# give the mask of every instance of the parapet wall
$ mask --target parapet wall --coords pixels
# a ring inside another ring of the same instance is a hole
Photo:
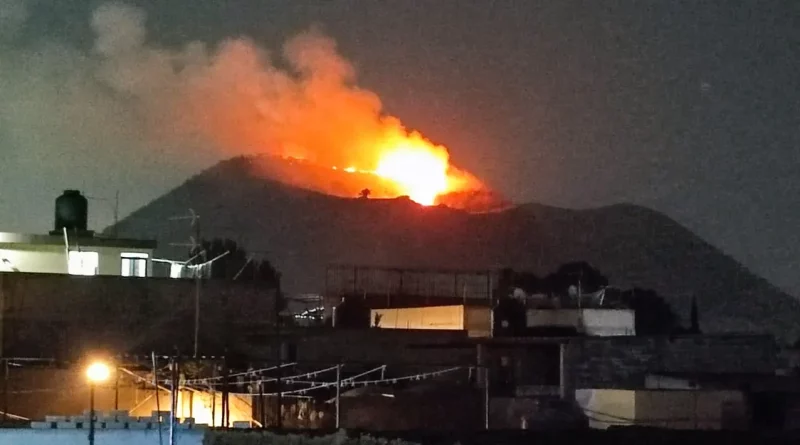
[[[172,351],[176,346],[187,352],[193,343],[196,282],[189,280],[96,276],[90,277],[48,274],[0,273],[0,320],[2,336],[3,356],[68,357],[88,349],[109,349],[119,353],[126,352]],[[244,283],[205,281],[201,285],[200,298],[201,346],[204,350],[219,349],[226,336],[233,338],[251,327],[269,325],[274,318],[274,290],[255,287]]]
[[[575,338],[568,343],[566,357],[569,372],[573,375],[576,388],[610,388],[623,389],[643,387],[646,374],[664,372],[681,373],[774,374],[778,366],[778,346],[773,337],[760,335],[754,336],[721,335],[700,336],[654,337],[589,337]]]

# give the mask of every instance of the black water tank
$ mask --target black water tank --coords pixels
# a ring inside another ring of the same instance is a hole
[[[65,228],[69,231],[87,231],[88,209],[88,201],[78,190],[65,190],[63,194],[55,200],[55,231],[60,232]]]

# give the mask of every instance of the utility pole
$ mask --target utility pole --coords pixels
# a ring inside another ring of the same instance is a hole
[[[177,405],[177,384],[177,361],[174,357],[170,362],[171,379],[170,396],[170,403],[171,401],[170,411],[169,445],[175,445],[175,431],[176,427]]]
[[[157,364],[155,352],[154,351],[151,353],[153,377],[154,391],[157,413],[158,411],[158,429],[159,445],[163,445],[161,411],[159,397],[160,397],[159,390],[157,374]]]
[[[276,428],[280,431],[282,428],[282,383],[283,345],[281,337],[280,303],[281,294],[280,289],[280,285],[278,285],[274,295],[275,329],[276,355],[277,362],[276,395]]]
[[[3,412],[2,419],[4,424],[6,423],[9,404],[8,402],[9,382],[9,367],[7,358],[3,358],[4,377],[3,390]]]
[[[194,333],[194,358],[197,358],[198,354],[199,346],[200,311],[201,276],[202,267],[197,267],[195,274],[195,317],[194,324],[195,322]],[[193,224],[195,225],[195,239],[197,244],[202,248],[200,234],[201,236],[199,216],[193,220]]]
[[[197,358],[199,349],[200,310],[201,278],[202,269],[199,265],[194,269],[195,287],[195,302],[194,325],[194,358]],[[190,248],[194,251],[195,249],[202,250],[201,232],[200,225],[200,216],[194,210],[190,208],[189,215],[173,217],[169,218],[170,221],[185,220],[189,219],[194,230],[193,236],[190,236]],[[175,245],[185,245],[183,244],[172,244]],[[205,253],[203,258],[205,261]]]
[[[337,431],[340,427],[341,423],[340,419],[341,413],[341,371],[342,365],[337,363],[336,374],[336,388],[335,411],[335,423]]]

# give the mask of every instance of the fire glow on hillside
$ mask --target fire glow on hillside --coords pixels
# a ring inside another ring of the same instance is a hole
[[[434,146],[422,140],[409,138],[409,140],[397,142],[396,145],[387,147],[377,146],[378,158],[378,164],[374,169],[366,170],[350,166],[342,170],[347,173],[373,174],[388,181],[396,188],[390,195],[399,196],[407,196],[412,200],[423,205],[433,205],[437,203],[437,198],[441,195],[465,189],[478,189],[482,185],[476,180],[468,181],[466,175],[457,172],[449,166],[449,161],[447,151],[440,147]],[[339,168],[334,166],[334,171]]]
[[[98,81],[100,93],[78,92],[68,97],[91,97],[90,105],[73,107],[94,109],[99,101],[93,98],[107,96],[113,110],[123,110],[126,121],[142,126],[131,132],[155,147],[166,146],[175,147],[175,161],[179,162],[194,155],[190,147],[201,147],[217,153],[221,157],[244,155],[300,160],[315,167],[312,174],[290,171],[280,166],[261,170],[265,177],[336,196],[357,197],[366,188],[372,198],[392,198],[406,196],[423,205],[444,204],[458,207],[458,200],[475,199],[470,193],[487,191],[482,182],[472,175],[453,166],[447,149],[406,128],[398,119],[385,113],[380,99],[375,93],[357,86],[354,66],[339,54],[334,41],[314,28],[288,40],[277,54],[267,51],[252,40],[245,38],[226,39],[212,45],[201,42],[188,42],[177,49],[154,46],[147,39],[144,12],[138,8],[115,2],[102,5],[94,10],[91,25],[96,35],[87,76],[82,71],[78,78]]]

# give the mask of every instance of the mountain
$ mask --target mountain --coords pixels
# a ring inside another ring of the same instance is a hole
[[[267,257],[283,273],[283,290],[292,293],[320,292],[324,289],[325,267],[332,263],[410,267],[473,269],[508,267],[531,270],[543,276],[568,261],[586,260],[608,276],[613,286],[652,288],[662,295],[682,318],[688,318],[693,295],[697,300],[703,331],[769,331],[786,340],[796,338],[800,331],[796,321],[800,318],[800,302],[776,288],[665,215],[643,207],[624,204],[586,210],[570,210],[535,204],[526,204],[488,213],[471,213],[446,207],[424,207],[405,199],[352,199],[331,196],[265,178],[257,160],[241,157],[219,163],[125,218],[113,229],[121,236],[159,240],[159,255],[174,259],[185,258],[188,249],[174,243],[187,243],[193,231],[188,222],[170,218],[189,214],[190,208],[200,215],[202,238],[227,237],[237,241],[249,251]]]

